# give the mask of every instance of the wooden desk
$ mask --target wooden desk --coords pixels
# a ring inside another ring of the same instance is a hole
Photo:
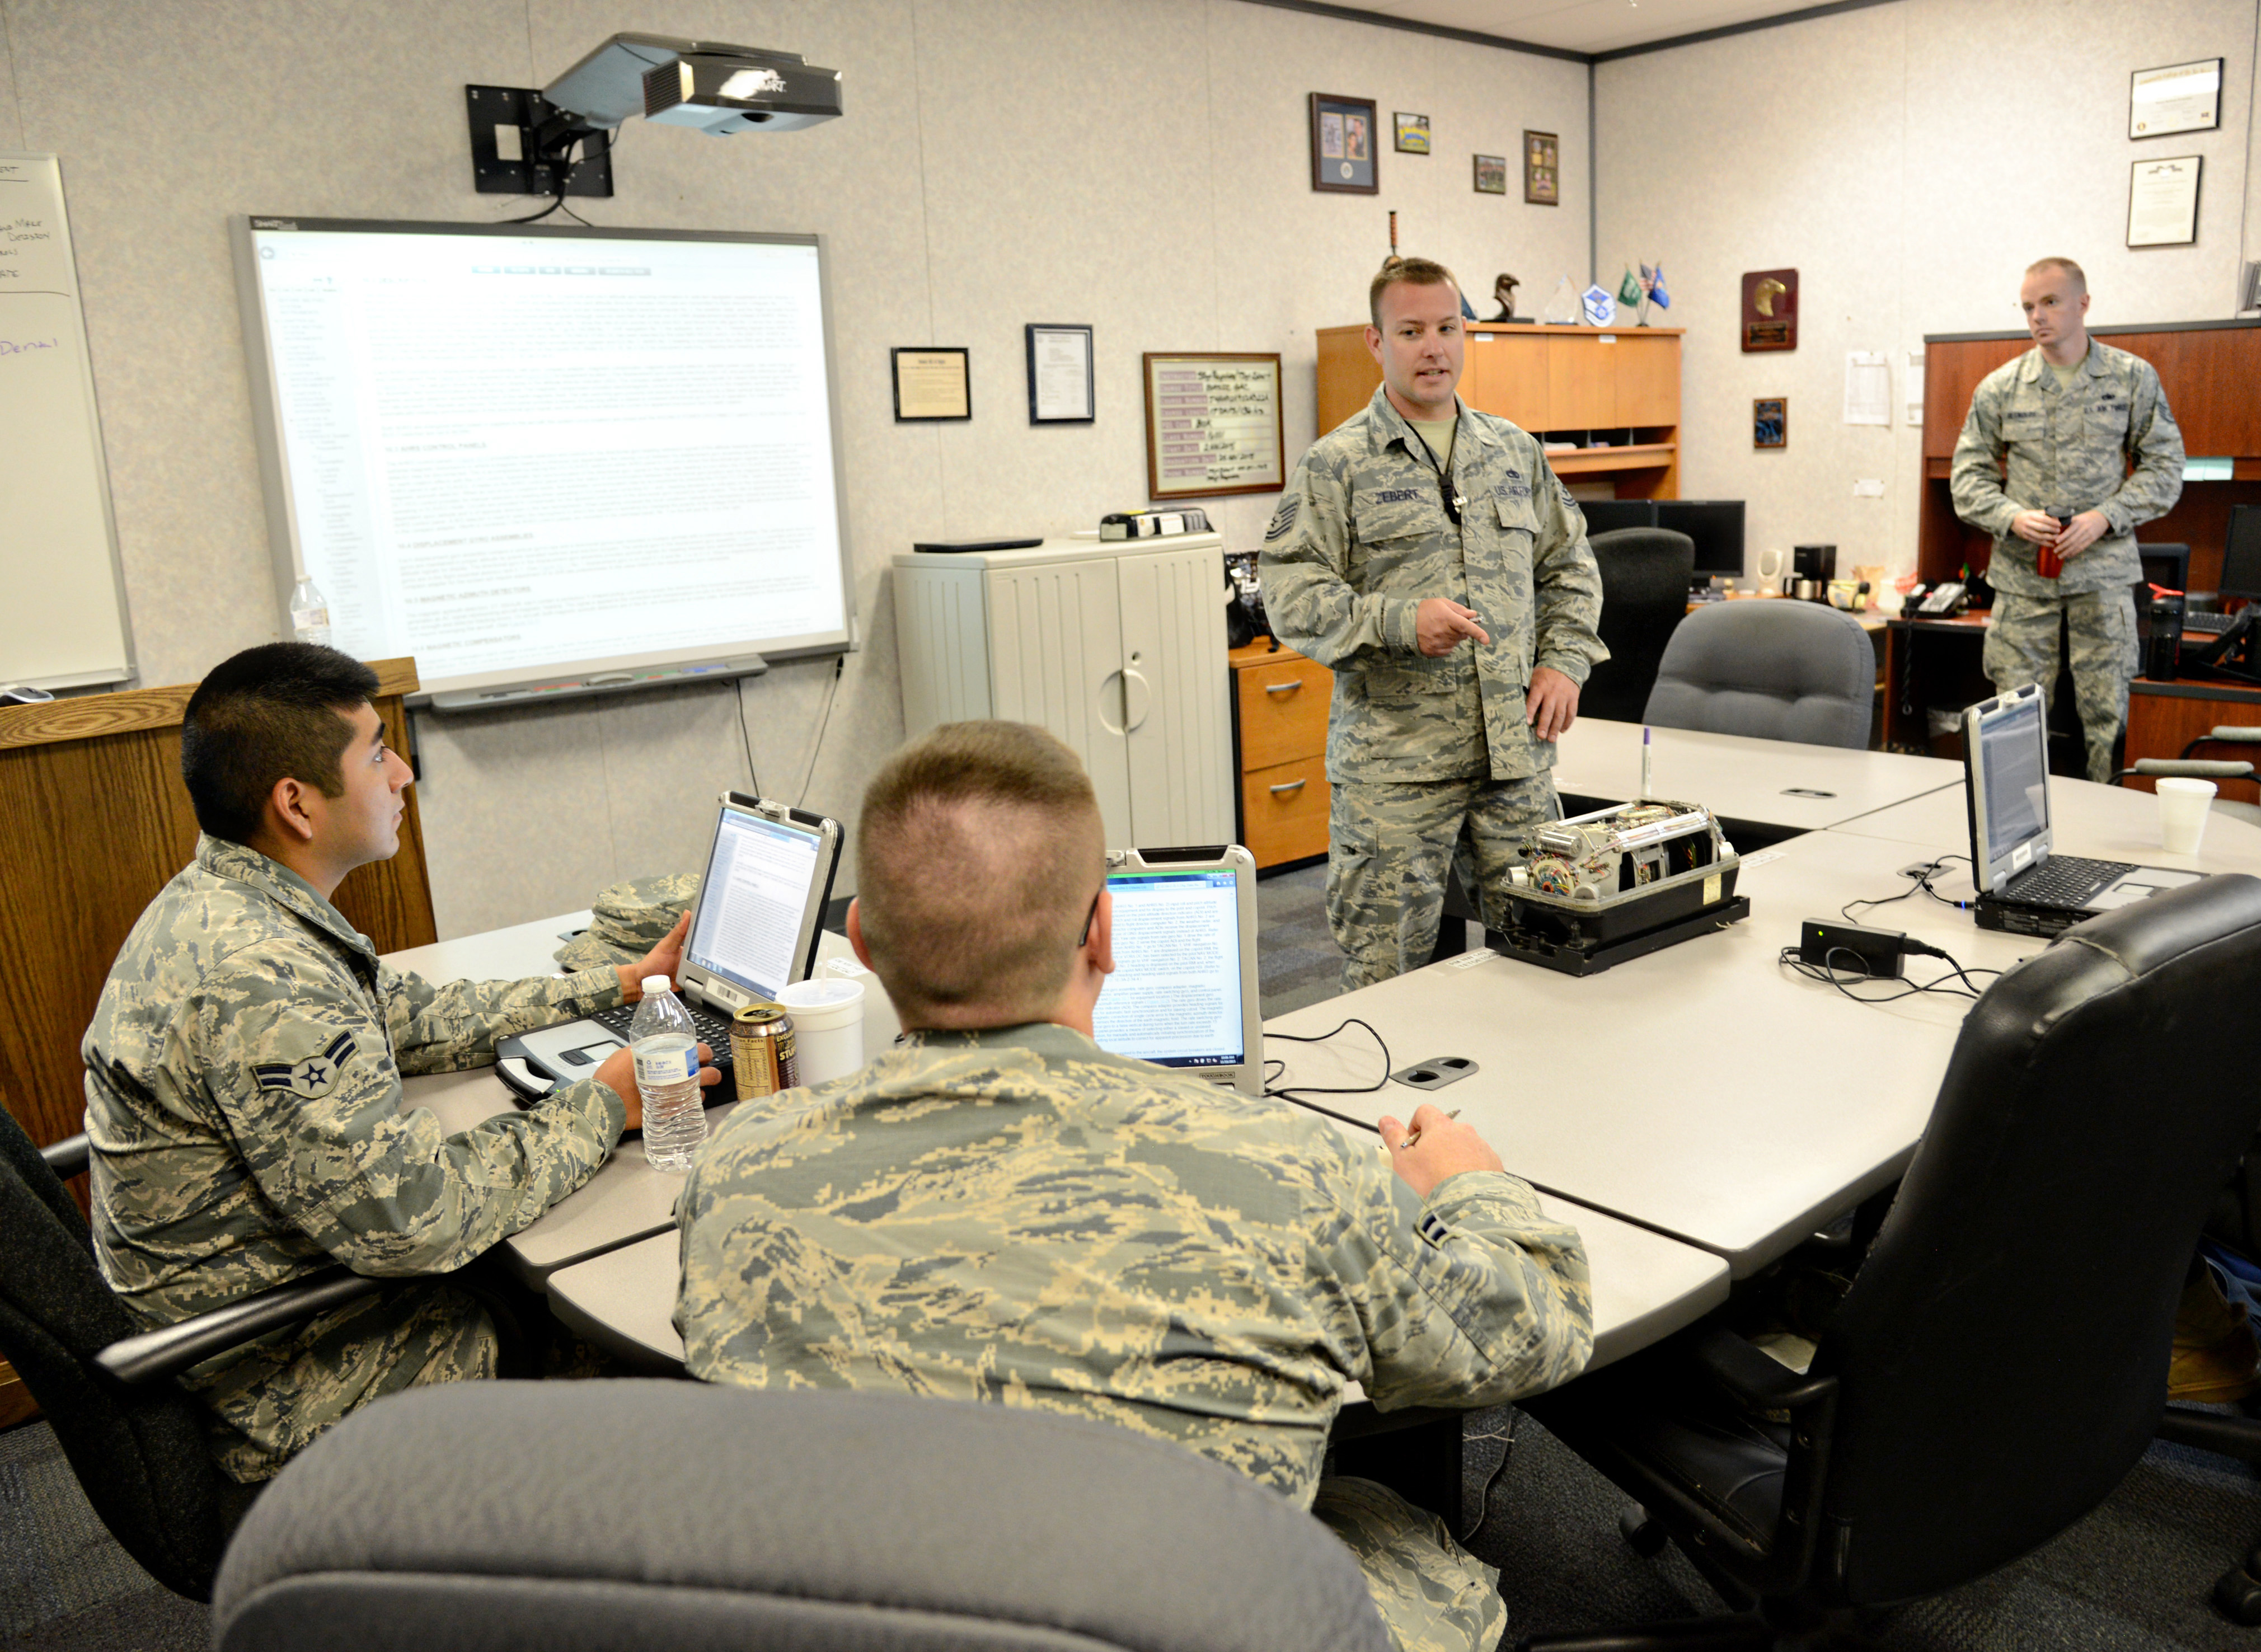
[[[1656,796],[1704,804],[1725,820],[1766,828],[1755,837],[1773,842],[1788,834],[1820,830],[1875,809],[1962,782],[1961,765],[1923,757],[1789,743],[1657,727],[1652,729],[1652,790]],[[1641,725],[1583,717],[1561,737],[1554,774],[1558,793],[1625,801],[1640,795]]]
[[[2219,724],[2261,726],[2261,688],[2186,679],[2163,684],[2143,677],[2131,684],[2123,762],[2130,767],[2141,758],[2179,758],[2187,743]],[[2261,798],[2261,785],[2253,780],[2218,781],[2222,796],[2250,802]],[[2261,749],[2216,747],[2194,754],[2205,758],[2261,758]],[[2150,779],[2131,777],[2126,785],[2149,792],[2154,788]]]

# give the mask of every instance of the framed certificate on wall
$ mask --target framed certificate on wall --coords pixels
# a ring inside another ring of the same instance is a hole
[[[2202,157],[2193,154],[2132,163],[2127,241],[2128,248],[2190,245],[2195,242]]]
[[[1280,354],[1147,353],[1143,356],[1145,398],[1149,496],[1157,500],[1285,490]]]

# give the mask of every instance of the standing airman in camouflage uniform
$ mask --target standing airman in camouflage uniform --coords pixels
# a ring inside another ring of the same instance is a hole
[[[1092,1011],[1113,962],[1099,809],[1077,758],[1043,731],[1008,722],[945,725],[895,756],[872,783],[858,826],[860,890],[849,933],[912,1031],[860,1073],[737,1110],[700,1155],[679,1207],[683,1277],[677,1318],[694,1375],[752,1387],[872,1389],[1044,1409],[1101,1420],[1188,1446],[1305,1503],[1357,1553],[1381,1612],[1402,1647],[1489,1652],[1505,1623],[1495,1572],[1459,1548],[1442,1523],[1373,1483],[1319,1476],[1330,1426],[1353,1381],[1381,1406],[1489,1404],[1568,1380],[1590,1352],[1591,1292],[1578,1234],[1548,1218],[1475,1133],[1431,1107],[1381,1127],[1389,1153],[1283,1102],[1261,1102],[1097,1048]]]
[[[1549,771],[1591,664],[1608,657],[1597,632],[1602,590],[1581,513],[1547,463],[1540,442],[1506,420],[1461,406],[1455,393],[1464,359],[1459,292],[1450,272],[1428,260],[1407,260],[1375,278],[1366,342],[1383,368],[1383,383],[1367,408],[1307,449],[1270,527],[1259,565],[1274,635],[1335,673],[1327,761],[1331,794],[1327,900],[1331,931],[1346,957],[1343,984],[1352,989],[1425,964],[1435,945],[1446,873],[1454,866],[1489,923],[1504,923],[1507,873],[1519,829],[1560,814]]]
[[[2082,269],[2070,259],[2046,258],[2028,269],[2020,298],[2037,347],[1988,375],[1978,386],[1953,456],[1950,487],[1957,516],[1995,538],[1987,577],[1997,594],[1984,647],[1983,667],[1998,691],[2038,683],[2052,695],[2057,675],[2060,627],[2069,636],[2070,664],[2092,781],[2109,782],[2127,707],[2128,683],[2140,669],[2132,587],[2143,577],[2132,529],[2171,510],[2181,491],[2185,447],[2157,372],[2149,362],[2090,339],[2083,320],[2090,301]],[[2040,570],[2043,550],[2063,560],[2054,578]]]
[[[288,643],[246,651],[215,669],[189,702],[182,767],[204,831],[194,859],[146,909],[115,960],[83,1044],[97,1260],[111,1289],[152,1326],[173,1323],[342,1262],[362,1274],[412,1281],[196,1368],[183,1381],[212,1408],[215,1459],[237,1480],[261,1481],[341,1416],[403,1386],[492,1375],[497,1348],[492,1323],[476,1302],[438,1279],[526,1225],[585,1180],[640,1112],[627,1052],[530,1109],[445,1137],[428,1111],[400,1112],[401,1076],[491,1062],[495,1038],[622,1002],[630,971],[607,967],[564,977],[437,987],[386,966],[328,897],[348,870],[395,852],[408,766],[384,745],[368,669],[330,650]],[[643,964],[672,973],[683,938],[680,927]]]

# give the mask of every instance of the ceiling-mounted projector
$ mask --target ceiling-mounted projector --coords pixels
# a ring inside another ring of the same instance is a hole
[[[808,64],[798,54],[651,34],[616,33],[542,90],[478,86],[466,87],[476,186],[482,193],[611,195],[609,133],[630,118],[693,127],[714,135],[804,128],[842,114],[840,72]]]

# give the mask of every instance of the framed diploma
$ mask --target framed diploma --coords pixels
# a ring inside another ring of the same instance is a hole
[[[898,348],[891,349],[895,421],[970,420],[970,351],[964,348]]]
[[[1093,365],[1093,328],[1087,325],[1029,324],[1025,329],[1030,423],[1094,422],[1095,418]]]
[[[2188,245],[2195,243],[2202,156],[2186,155],[2132,163],[2126,245],[2130,248]]]
[[[1378,194],[1376,142],[1377,139],[1376,105],[1375,101],[1316,93],[1310,94],[1311,186],[1315,190]]]
[[[2219,129],[2224,59],[2218,58],[2136,71],[2131,76],[2131,97],[2128,135],[2131,140],[2194,131]]]
[[[1147,353],[1142,357],[1145,399],[1149,497],[1158,500],[1285,490],[1280,354]]]

